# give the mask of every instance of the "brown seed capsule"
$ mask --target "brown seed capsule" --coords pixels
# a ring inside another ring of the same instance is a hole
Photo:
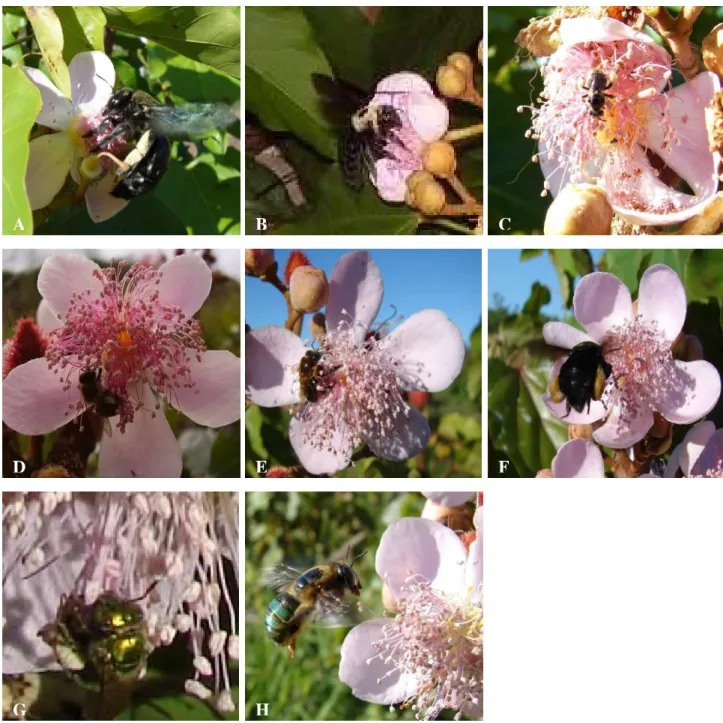
[[[447,97],[454,98],[458,98],[464,95],[466,91],[468,82],[464,73],[456,67],[448,65],[443,65],[438,68],[436,78],[436,84],[441,94]]]
[[[446,178],[455,173],[457,165],[454,147],[449,143],[445,141],[435,141],[428,144],[424,149],[422,155],[422,161],[424,169],[436,176]]]
[[[548,210],[545,221],[544,230],[545,235],[551,236],[570,235],[609,235],[613,218],[613,210],[603,190],[596,186],[588,184],[567,185],[560,193]]]

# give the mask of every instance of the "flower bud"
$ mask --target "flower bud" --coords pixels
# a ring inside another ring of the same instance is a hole
[[[318,312],[312,316],[309,322],[309,329],[312,335],[316,338],[325,333],[326,333],[326,321],[325,314]]]
[[[415,198],[416,189],[424,182],[433,181],[434,177],[428,171],[420,170],[412,173],[408,178],[406,183],[407,189],[405,200],[406,204],[414,208],[417,206]]]
[[[561,38],[559,30],[560,19],[547,17],[532,20],[529,25],[518,34],[515,41],[518,45],[528,50],[531,55],[535,57],[547,57],[553,54],[558,48],[561,43]]]
[[[290,478],[294,477],[293,471],[288,468],[280,466],[272,466],[266,474],[266,478]]]
[[[704,40],[702,44],[702,57],[707,68],[715,73],[723,79],[723,22],[714,27],[713,29]]]
[[[567,185],[549,207],[545,220],[544,233],[549,236],[572,235],[609,235],[613,218],[613,210],[603,190],[596,186],[588,184]]]
[[[551,469],[545,469],[538,471],[536,475],[534,476],[537,478],[553,478],[553,474]]]
[[[424,215],[431,216],[439,215],[446,206],[446,196],[444,188],[436,181],[433,180],[424,182],[417,187],[413,195],[414,206],[420,210]]]
[[[310,266],[311,263],[307,256],[301,251],[295,250],[290,253],[285,266],[283,275],[286,286],[290,286],[290,280],[293,273],[299,266]]]
[[[410,391],[408,397],[409,404],[417,409],[422,410],[429,402],[431,398],[431,393],[424,391]]]
[[[328,295],[328,284],[325,272],[312,266],[300,266],[292,273],[289,286],[291,304],[296,309],[308,313],[316,312],[326,304]]]
[[[467,88],[468,81],[464,73],[456,67],[448,65],[443,65],[438,68],[436,76],[436,83],[440,93],[444,96],[452,98],[458,98],[463,96]]]
[[[445,178],[455,173],[456,169],[456,157],[454,148],[449,142],[439,140],[429,143],[424,149],[422,155],[422,161],[424,169],[437,176]]]
[[[245,268],[247,273],[254,276],[262,276],[276,260],[273,249],[247,249],[245,252]]]
[[[447,65],[455,68],[462,72],[468,78],[472,76],[473,72],[473,63],[468,54],[461,52],[455,52],[448,56],[447,61]]]

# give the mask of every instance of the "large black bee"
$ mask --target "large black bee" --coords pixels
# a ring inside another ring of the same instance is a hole
[[[612,83],[605,74],[598,70],[592,70],[588,75],[586,81],[582,86],[584,90],[589,90],[588,94],[583,95],[583,99],[586,101],[590,115],[594,117],[599,118],[603,116],[606,103],[608,98],[612,98],[615,96],[604,92],[612,87]]]
[[[561,367],[558,375],[554,377],[550,385],[550,396],[553,402],[558,403],[565,400],[567,407],[566,417],[572,409],[579,413],[583,412],[586,406],[589,414],[591,402],[600,400],[604,390],[607,378],[612,374],[612,366],[604,359],[602,347],[593,342],[589,341],[578,344],[571,350],[570,354]]]
[[[113,141],[137,142],[142,156],[127,169],[117,173],[118,181],[111,193],[116,197],[129,199],[143,195],[151,190],[160,180],[167,168],[170,157],[170,147],[169,138],[186,139],[205,135],[215,129],[223,130],[238,119],[232,107],[221,104],[192,104],[180,107],[162,105],[146,92],[125,88],[113,94],[102,111],[103,119],[99,126],[84,135],[99,139],[93,151],[104,151]]]
[[[313,74],[312,79],[316,89],[322,99],[326,112],[340,127],[338,143],[338,158],[342,176],[347,184],[356,190],[361,189],[364,183],[365,173],[375,176],[375,162],[386,157],[391,157],[387,148],[388,141],[393,140],[397,129],[402,128],[402,120],[397,109],[388,104],[372,103],[370,97],[354,86],[343,81],[319,74]]]

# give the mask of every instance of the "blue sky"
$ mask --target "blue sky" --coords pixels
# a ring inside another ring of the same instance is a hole
[[[441,309],[459,327],[467,343],[471,333],[481,318],[481,250],[416,250],[370,250],[371,255],[381,271],[384,284],[384,297],[377,321],[383,321],[393,315],[392,303],[398,312],[406,318],[418,311],[429,308]],[[285,305],[280,293],[270,285],[247,276],[245,299],[245,321],[253,328],[273,324],[282,325],[286,317]],[[335,264],[348,250],[324,250],[304,250],[313,265],[324,270],[329,278]],[[276,256],[281,274],[289,254],[289,250],[276,250]],[[303,335],[309,331],[305,323]]]
[[[490,307],[492,307],[495,291],[503,296],[507,307],[521,309],[528,297],[533,284],[536,280],[550,289],[552,301],[541,309],[545,314],[561,318],[565,313],[562,302],[557,273],[546,251],[537,257],[524,261],[520,261],[520,249],[489,249],[488,254],[488,290]],[[591,250],[594,263],[598,262],[603,252],[599,250]]]

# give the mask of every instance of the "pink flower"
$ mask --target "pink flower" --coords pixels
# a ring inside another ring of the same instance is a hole
[[[704,111],[720,87],[720,80],[713,72],[704,72],[682,86],[671,88],[672,62],[670,55],[651,38],[614,19],[584,18],[563,19],[560,28],[562,43],[558,50],[541,64],[545,86],[541,108],[533,108],[533,125],[527,136],[539,140],[538,159],[545,176],[545,188],[555,195],[568,183],[597,183],[605,190],[616,214],[632,223],[643,225],[665,225],[679,223],[697,214],[713,199],[718,185],[715,173],[719,159],[709,150]],[[677,191],[666,184],[649,159],[654,152],[664,164],[687,182],[694,195]],[[598,116],[590,104],[592,73],[601,73],[610,86],[600,88],[605,100]]]
[[[170,644],[177,634],[188,634],[189,654],[188,668],[199,698],[214,695],[199,679],[211,677],[218,710],[227,706],[230,693],[229,660],[238,658],[237,602],[229,596],[229,567],[238,581],[238,494],[226,493],[64,493],[3,493],[3,601],[4,617],[3,672],[14,674],[60,669],[51,648],[37,636],[40,629],[54,620],[62,596],[74,593],[91,605],[101,593],[110,592],[123,599],[136,599],[143,610],[149,644],[154,648]],[[153,590],[144,595],[155,582]]]
[[[180,477],[182,466],[180,449],[161,407],[161,397],[196,423],[211,427],[220,427],[240,419],[240,359],[228,351],[206,351],[199,323],[192,318],[211,291],[211,270],[199,256],[188,254],[173,258],[158,269],[135,263],[121,278],[119,268],[101,269],[86,257],[58,253],[44,261],[38,277],[38,288],[54,318],[56,327],[50,334],[45,358],[35,359],[12,370],[3,382],[3,422],[20,434],[45,435],[78,417],[87,407],[77,378],[85,370],[101,371],[100,384],[118,400],[118,415],[110,419],[117,433],[101,437],[99,467],[100,476],[123,477]],[[47,310],[42,312],[47,327]]]
[[[713,422],[705,421],[696,425],[688,431],[682,443],[675,448],[668,463],[665,473],[665,477],[672,477],[681,476],[689,478],[723,478],[723,429],[716,430]]]
[[[553,402],[549,390],[542,398],[555,415],[570,424],[597,424],[593,436],[598,444],[612,448],[626,448],[643,439],[653,424],[653,411],[675,424],[689,424],[706,415],[716,404],[722,388],[718,371],[707,361],[684,362],[674,359],[670,348],[683,327],[687,310],[685,291],[679,277],[665,265],[654,265],[646,270],[640,281],[637,314],[633,309],[633,302],[629,291],[619,279],[612,274],[596,272],[584,276],[575,290],[573,304],[575,317],[587,333],[561,322],[548,322],[543,329],[544,341],[555,346],[570,349],[582,342],[591,341],[602,347],[604,358],[612,367],[602,399],[593,402],[581,412],[570,410],[568,414],[566,401]],[[555,361],[550,374],[551,383],[567,357]]]
[[[457,721],[462,715],[480,719],[482,712],[483,669],[482,554],[482,507],[474,514],[477,535],[468,552],[455,533],[443,525],[426,519],[404,518],[393,524],[384,532],[376,556],[376,570],[397,601],[396,617],[371,620],[356,627],[347,635],[342,647],[339,675],[341,681],[350,686],[354,695],[365,701],[387,705],[402,703],[411,704],[418,719],[435,720],[445,707],[457,711]]]
[[[603,458],[599,448],[593,443],[586,439],[578,438],[569,441],[562,445],[552,462],[552,478],[604,478],[605,474]]]
[[[386,335],[381,334],[383,327],[373,331],[370,327],[380,308],[383,295],[383,285],[380,270],[366,251],[346,253],[335,266],[329,284],[329,297],[326,309],[326,333],[317,339],[323,375],[317,401],[304,403],[293,415],[290,426],[291,443],[303,466],[312,474],[333,474],[349,465],[354,448],[366,442],[374,454],[385,459],[400,461],[414,456],[424,448],[430,435],[430,427],[425,417],[403,399],[403,390],[440,391],[448,387],[460,373],[465,353],[465,346],[460,331],[441,311],[430,309],[415,313]],[[246,334],[246,395],[251,401],[264,407],[286,406],[303,402],[298,366],[308,350],[304,342],[290,331],[276,326],[266,326]]]
[[[377,86],[375,93],[369,105],[385,105],[394,107],[400,117],[401,127],[394,130],[386,146],[387,157],[375,161],[375,176],[370,177],[381,198],[390,202],[404,202],[407,178],[415,171],[422,168],[421,154],[425,144],[439,139],[446,133],[449,122],[449,114],[446,104],[436,96],[428,82],[418,74],[407,72],[400,72],[384,78]]]

